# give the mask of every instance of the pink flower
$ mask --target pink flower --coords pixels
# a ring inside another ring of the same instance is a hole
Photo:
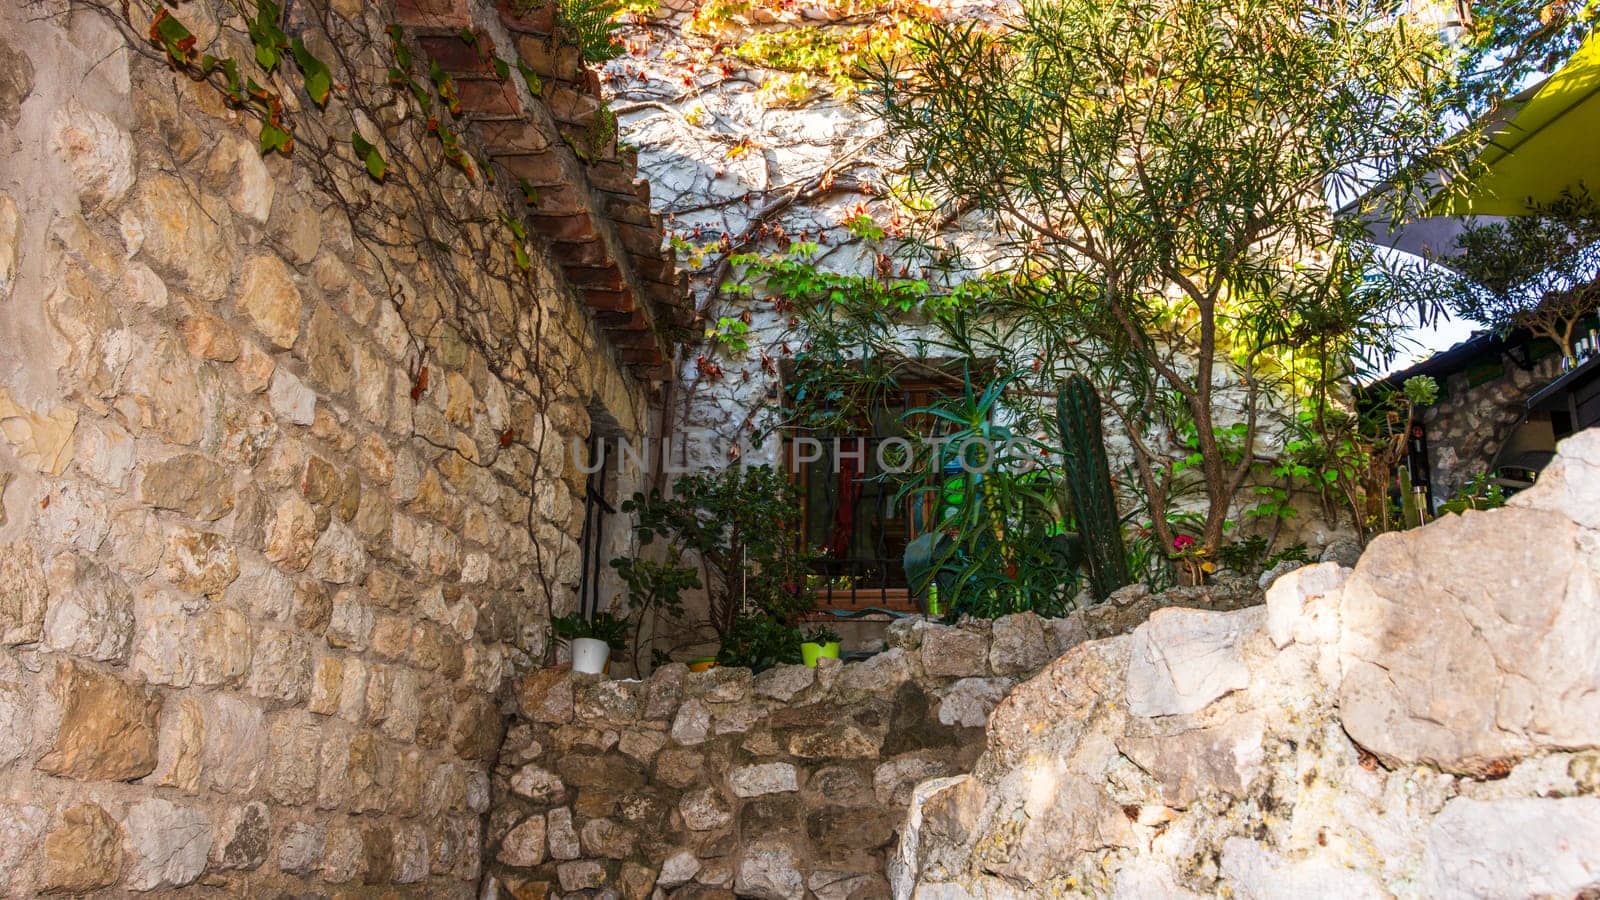
[[[1175,549],[1181,551],[1186,550],[1191,547],[1196,543],[1195,539],[1187,535],[1179,535],[1174,538],[1173,545]]]

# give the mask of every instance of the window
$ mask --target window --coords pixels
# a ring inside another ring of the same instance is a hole
[[[920,607],[910,591],[903,568],[903,554],[908,543],[924,531],[933,514],[933,497],[927,493],[895,499],[901,482],[883,478],[885,462],[892,468],[910,435],[904,413],[933,403],[949,389],[941,384],[907,382],[883,398],[845,434],[791,435],[787,448],[790,465],[802,494],[804,541],[824,554],[816,566],[811,585],[818,608],[855,609],[878,607],[914,613]]]

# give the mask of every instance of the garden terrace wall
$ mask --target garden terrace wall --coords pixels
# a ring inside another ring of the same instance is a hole
[[[244,70],[280,94],[296,131],[293,156],[257,152],[258,121],[225,105],[218,87],[173,70],[163,50],[145,42],[148,20],[118,21],[119,8],[52,1],[0,4],[0,895],[149,891],[199,886],[227,894],[308,894],[399,885],[429,896],[475,896],[492,763],[504,730],[496,696],[505,677],[549,661],[549,615],[571,609],[578,576],[584,476],[562,454],[599,425],[636,438],[643,433],[657,333],[595,314],[573,260],[633,284],[644,250],[619,256],[616,221],[583,212],[608,198],[588,178],[598,170],[634,187],[613,146],[593,148],[588,168],[571,165],[565,143],[526,156],[559,161],[545,195],[569,191],[573,205],[546,208],[593,227],[565,231],[571,241],[513,240],[502,224],[527,213],[502,172],[498,187],[451,166],[405,90],[387,83],[389,28],[406,9],[355,0],[295,4],[283,26],[334,67],[332,98],[319,110],[288,60],[272,75]],[[462,75],[463,114],[442,117],[477,158],[499,167],[484,126],[525,124],[528,142],[560,116],[522,89],[491,113]],[[235,5],[194,0],[161,7],[187,24],[206,53],[254,59]],[[470,27],[502,48],[516,44],[488,5],[459,3],[433,28]],[[380,145],[390,171],[379,184],[350,152],[355,129]],[[420,24],[403,26],[417,55],[453,49]],[[548,37],[541,46],[564,60],[572,54]],[[565,84],[548,59],[551,90]]]
[[[514,898],[609,887],[629,898],[649,897],[656,887],[672,896],[871,897],[886,896],[885,865],[914,785],[923,779],[966,772],[981,750],[987,715],[1018,681],[1086,638],[1125,628],[1122,619],[1159,600],[1135,589],[1125,604],[1062,619],[1042,619],[1030,613],[949,626],[918,619],[897,620],[889,629],[887,650],[858,663],[823,660],[818,669],[783,665],[757,674],[736,667],[691,674],[681,663],[661,667],[646,681],[616,681],[549,668],[515,682],[515,710],[493,779],[494,807],[489,819],[490,876]],[[1210,595],[1193,591],[1184,597],[1205,602]]]

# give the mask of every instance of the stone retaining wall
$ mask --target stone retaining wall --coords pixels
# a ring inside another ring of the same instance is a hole
[[[1128,635],[1081,643],[1012,691],[990,717],[986,749],[970,774],[931,780],[916,787],[891,873],[895,898],[1108,897],[1126,900],[1297,897],[1381,898],[1587,897],[1600,885],[1600,678],[1592,649],[1600,639],[1600,428],[1565,440],[1538,484],[1497,510],[1444,516],[1425,527],[1377,536],[1351,570],[1331,561],[1293,571],[1273,583],[1262,606],[1232,612],[1163,609]]]
[[[561,261],[535,241],[524,269],[503,231],[451,231],[462,220],[520,214],[523,203],[449,165],[403,89],[386,84],[387,29],[405,10],[353,0],[294,4],[284,26],[335,67],[333,98],[318,111],[288,58],[273,77],[240,65],[284,96],[298,128],[293,157],[258,153],[255,120],[225,105],[216,87],[177,73],[144,37],[150,22],[112,19],[130,4],[0,3],[0,896],[164,890],[195,886],[230,895],[318,895],[362,887],[447,897],[476,895],[491,764],[503,731],[496,693],[506,675],[547,661],[549,613],[569,608],[578,578],[583,476],[562,460],[568,441],[588,434],[593,409],[631,436],[643,430],[646,395],[561,278]],[[194,30],[199,51],[253,60],[238,4],[192,1],[159,5]],[[380,142],[391,169],[380,186],[350,153],[352,129]],[[484,2],[436,5],[496,25]],[[374,119],[354,115],[346,102],[359,93],[384,111]],[[468,324],[507,343],[491,351],[469,338]],[[352,211],[329,197],[330,185],[368,205]]]
[[[551,668],[525,677],[515,684],[516,710],[493,779],[494,806],[489,823],[492,887],[519,898],[610,887],[628,898],[650,897],[655,887],[674,897],[859,898],[886,896],[885,865],[914,785],[924,779],[967,772],[981,750],[988,714],[1019,680],[1090,636],[1123,629],[1123,621],[1171,599],[1133,588],[1107,607],[1061,619],[1042,619],[1030,613],[948,626],[914,618],[890,626],[887,650],[861,662],[824,661],[817,669],[785,665],[754,675],[747,669],[723,668],[691,674],[680,663],[662,667],[648,681],[613,681]],[[1191,602],[1230,606],[1232,595],[1200,589],[1180,595]]]

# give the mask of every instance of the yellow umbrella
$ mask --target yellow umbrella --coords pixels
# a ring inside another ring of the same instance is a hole
[[[1504,125],[1491,129],[1488,146],[1478,155],[1479,176],[1441,196],[1434,214],[1455,215],[1527,215],[1530,203],[1547,204],[1558,199],[1565,188],[1576,189],[1581,181],[1600,199],[1600,40],[1593,32],[1560,70],[1547,79]]]

